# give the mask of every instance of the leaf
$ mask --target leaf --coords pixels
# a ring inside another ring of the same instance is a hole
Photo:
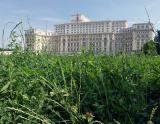
[[[11,83],[12,82],[9,82],[4,86],[3,87],[0,91],[1,92],[6,91]]]

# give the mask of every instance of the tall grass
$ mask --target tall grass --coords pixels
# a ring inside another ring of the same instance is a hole
[[[1,55],[0,58],[0,112],[0,123],[11,123],[15,124],[19,123],[28,124],[36,123],[51,124],[56,124],[60,123],[73,124],[97,123],[114,124],[115,122],[119,122],[123,124],[146,124],[149,119],[152,108],[158,105],[158,110],[151,119],[156,123],[160,123],[160,118],[158,114],[159,110],[159,99],[160,94],[159,90],[160,86],[159,80],[160,60],[160,56],[156,57],[129,55],[110,56],[100,55],[86,54],[71,56],[58,56],[46,54],[36,54],[31,52],[21,53],[16,53],[9,56]]]
[[[23,24],[20,22],[15,26],[10,35],[11,41],[10,47],[14,50],[13,54],[7,56],[2,54],[0,56],[0,124],[39,124],[37,123],[46,124],[124,124],[146,124],[155,122],[155,124],[160,123],[160,117],[159,113],[160,103],[159,101],[160,97],[160,56],[126,55],[125,54],[112,56],[113,55],[107,56],[102,54],[96,55],[89,53],[84,53],[80,55],[76,54],[73,56],[58,56],[45,53],[39,53],[39,54],[28,51],[23,51],[17,42],[17,38],[20,36],[24,41],[22,30],[18,36],[15,29]]]

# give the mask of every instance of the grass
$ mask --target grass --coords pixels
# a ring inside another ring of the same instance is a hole
[[[1,54],[0,59],[0,124],[35,124],[39,123],[44,124],[116,124],[151,124],[160,122],[160,117],[159,113],[160,104],[159,99],[160,93],[159,89],[160,85],[159,81],[160,77],[160,56],[129,55],[122,54],[113,56],[114,55],[107,56],[103,54],[95,55],[91,53],[84,53],[80,55],[76,54],[73,56],[58,56],[45,53],[38,54],[28,51],[24,52],[20,52],[25,45],[20,48],[17,39],[24,41],[23,32],[23,26],[21,21],[11,31],[9,47],[14,50],[13,54],[8,56]]]
[[[35,124],[39,123],[46,124],[97,124],[115,124],[119,123],[124,124],[147,124],[147,121],[152,119],[153,122],[158,123],[160,122],[159,108],[160,106],[159,100],[160,92],[159,90],[160,86],[160,56],[128,55],[107,56],[102,54],[96,55],[89,53],[85,53],[81,55],[67,56],[57,56],[43,53],[37,55],[31,52],[22,53],[20,52],[16,52],[10,56],[0,55],[0,123],[3,124]],[[149,115],[155,106],[154,116]]]

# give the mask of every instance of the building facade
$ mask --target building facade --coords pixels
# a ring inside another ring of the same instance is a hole
[[[153,29],[153,25],[149,23],[139,23],[137,24],[133,24],[133,26],[129,28],[126,28],[121,30],[117,33],[115,35],[115,47],[116,53],[121,52],[127,52],[127,53],[135,51],[140,51],[145,43],[151,40],[154,40],[155,35]]]
[[[29,49],[33,50],[34,51],[38,51],[47,50],[48,41],[49,42],[52,40],[53,32],[45,31],[44,30],[29,28],[31,29],[26,30],[25,33],[25,38],[26,48]]]
[[[68,53],[72,53],[81,52],[82,49],[89,50],[91,50],[96,53],[101,52],[109,53],[113,51],[114,51],[114,34],[112,33],[98,33],[93,34],[77,34],[63,35],[59,35],[53,36],[53,38],[51,42],[50,42],[48,46],[54,46],[47,49],[50,51],[50,52],[63,54]]]
[[[104,53],[108,54],[113,53],[126,52],[130,52],[140,50],[147,41],[152,40],[154,39],[154,35],[151,24],[149,23],[143,23],[133,24],[133,26],[128,28],[128,24],[126,20],[112,21],[92,21],[88,18],[83,15],[78,14],[73,16],[70,23],[67,23],[55,25],[55,33],[41,30],[34,29],[30,29],[26,31],[25,36],[27,47],[28,49],[29,45],[31,49],[35,51],[40,51],[44,50],[51,53],[62,54],[74,53],[81,52],[81,49],[91,50],[95,53],[103,52]]]
[[[87,34],[104,33],[110,33],[115,32],[115,33],[119,31],[121,29],[127,28],[128,26],[128,24],[126,20],[116,21],[91,21],[86,17],[83,15],[74,15],[72,21],[71,19],[71,23],[68,23],[55,25],[55,33],[58,35],[64,35],[71,34],[69,35],[76,34]]]

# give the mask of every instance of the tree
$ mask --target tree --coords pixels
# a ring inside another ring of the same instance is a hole
[[[159,31],[158,29],[157,34],[155,38],[156,43],[157,53],[160,54],[160,29]]]
[[[143,49],[144,54],[149,55],[157,55],[157,51],[156,44],[153,40],[150,40],[150,41],[144,44]]]
[[[155,38],[155,41],[159,43],[160,43],[160,30],[157,30],[157,34]]]

